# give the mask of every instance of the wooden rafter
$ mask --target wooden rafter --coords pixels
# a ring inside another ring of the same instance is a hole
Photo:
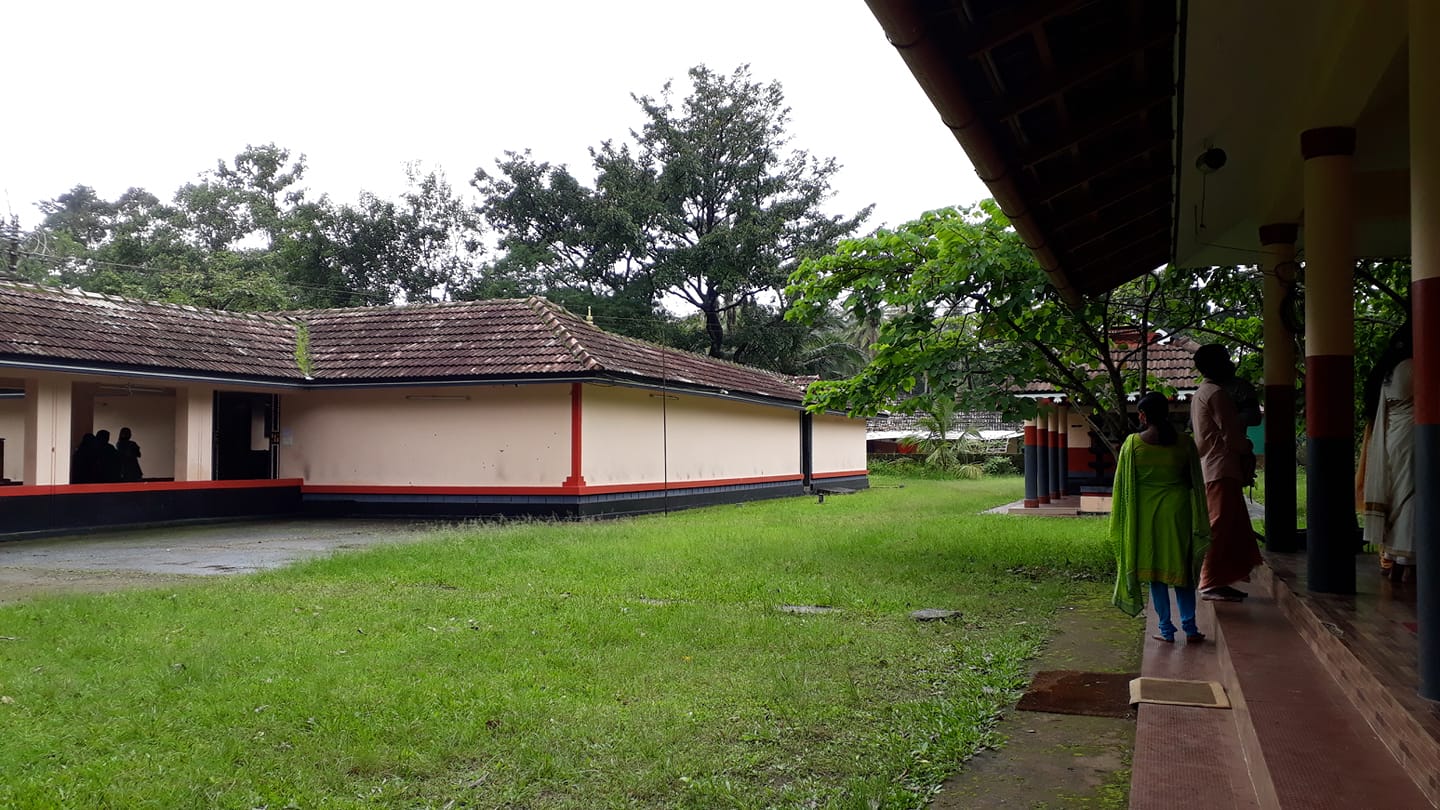
[[[1088,0],[1024,0],[1009,5],[1002,11],[983,21],[972,21],[971,31],[960,43],[960,51],[967,57],[974,57],[1027,32],[1032,31],[1050,20],[1067,13]]]
[[[1017,160],[1021,166],[1029,168],[1095,137],[1099,136],[1141,114],[1149,112],[1160,105],[1172,102],[1175,91],[1171,88],[1138,98],[1134,104],[1119,108],[1111,114],[1076,132],[1063,132],[1051,140],[1031,146],[1020,153]]]
[[[1098,51],[1079,64],[1054,70],[1034,87],[1011,98],[1002,99],[992,113],[998,121],[1009,119],[1031,108],[1131,59],[1135,53],[1166,43],[1175,37],[1175,29],[1170,26],[1155,26],[1138,41],[1130,43],[1126,48],[1115,51]]]
[[[1087,166],[1070,177],[1061,179],[1038,189],[1036,193],[1036,200],[1045,205],[1059,197],[1142,158],[1148,158],[1153,149],[1170,144],[1171,137],[1168,135],[1162,138],[1155,137],[1146,142],[1139,151],[1126,150],[1110,160],[1093,166]]]

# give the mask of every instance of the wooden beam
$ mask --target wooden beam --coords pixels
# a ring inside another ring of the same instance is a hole
[[[1111,191],[1103,196],[1092,199],[1083,215],[1068,220],[1055,226],[1053,232],[1057,237],[1076,226],[1097,219],[1108,209],[1137,195],[1154,188],[1162,182],[1168,184],[1172,179],[1169,173],[1157,173],[1147,177],[1142,177],[1131,183]],[[1165,196],[1166,205],[1170,205],[1170,196],[1167,189]],[[1068,246],[1068,240],[1060,240]]]
[[[1056,198],[1142,157],[1147,157],[1154,148],[1170,145],[1174,134],[1161,137],[1155,137],[1144,143],[1140,149],[1122,154],[1093,168],[1087,166],[1085,171],[1080,172],[1068,179],[1041,186],[1037,193],[1037,200],[1043,204],[1048,204]]]
[[[1168,225],[1168,213],[1171,207],[1167,204],[1153,208],[1130,217],[1117,219],[1115,224],[1102,230],[1097,228],[1095,233],[1087,237],[1084,241],[1064,246],[1067,255],[1078,261],[1083,260],[1084,248],[1094,244],[1121,230],[1132,227],[1148,218],[1155,217],[1157,213],[1165,213]]]
[[[1173,24],[1168,24],[1149,31],[1137,41],[1128,42],[1122,49],[1107,51],[1097,51],[1089,58],[1076,65],[1058,68],[1032,88],[1012,98],[1004,99],[990,112],[996,121],[1009,119],[1106,71],[1133,58],[1136,53],[1175,39],[1176,29]]]
[[[1136,246],[1148,246],[1152,244],[1160,247],[1162,255],[1166,254],[1170,237],[1169,228],[1145,234],[1135,239],[1122,243],[1118,243],[1110,250],[1095,259],[1075,267],[1070,270],[1072,277],[1079,277],[1088,272],[1092,272],[1093,268],[1111,259],[1117,254],[1129,251],[1137,253],[1142,253]],[[1167,260],[1163,258],[1155,264],[1162,264]]]
[[[1171,103],[1176,92],[1172,86],[1165,90],[1140,97],[1132,104],[1119,107],[1110,114],[1096,121],[1078,132],[1062,132],[1052,140],[1030,147],[1019,154],[1018,161],[1022,167],[1029,168],[1081,143],[1106,132],[1140,114],[1146,113],[1163,103]]]
[[[1033,30],[1051,19],[1068,13],[1089,0],[1024,0],[1020,2],[1013,2],[986,22],[973,25],[968,33],[961,39],[960,50],[966,57],[974,57],[1020,35]]]

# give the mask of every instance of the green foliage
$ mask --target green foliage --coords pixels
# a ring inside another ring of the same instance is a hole
[[[1029,676],[1027,665],[1060,605],[1100,597],[1110,562],[1102,521],[1021,521],[977,512],[1018,497],[1018,483],[909,481],[824,502],[798,498],[619,521],[461,526],[421,542],[328,558],[257,576],[210,578],[157,590],[43,599],[0,607],[1,737],[0,807],[474,807],[921,807],[960,761],[1001,743],[993,724]],[[964,621],[916,624],[906,614],[919,605],[959,609]],[[831,605],[838,613],[795,617],[776,606]]]
[[[294,357],[298,368],[306,378],[311,378],[313,369],[313,360],[310,349],[310,337],[308,325],[304,323],[299,323],[296,328],[296,343],[294,353]]]
[[[659,97],[635,96],[645,121],[630,142],[605,141],[590,150],[596,178],[593,188],[584,184],[565,167],[537,161],[527,153],[508,153],[496,163],[496,174],[478,170],[473,183],[485,199],[481,209],[499,237],[504,256],[496,263],[498,274],[517,286],[551,294],[558,289],[579,289],[596,296],[628,296],[653,306],[666,294],[687,302],[700,313],[695,332],[708,354],[782,370],[797,369],[808,331],[783,320],[784,302],[771,303],[801,260],[830,251],[837,239],[853,233],[870,209],[851,217],[828,216],[821,211],[837,164],[789,147],[789,115],[779,83],[761,84],[742,66],[727,76],[701,66],[689,70],[691,93],[677,103],[667,82]]]
[[[1021,472],[1009,456],[989,456],[980,464],[984,474],[990,476],[1003,476],[1014,475]]]
[[[335,206],[326,197],[309,201],[302,186],[306,159],[273,144],[251,147],[176,191],[169,205],[143,189],[130,189],[112,204],[84,185],[39,205],[46,218],[34,232],[25,235],[19,271],[26,278],[99,292],[221,309],[262,311],[448,298],[455,288],[473,283],[481,254],[479,214],[449,186],[442,173],[409,170],[410,187],[397,202],[362,192],[359,204]]]
[[[1122,402],[1136,386],[1138,371],[1125,361],[1130,350],[1118,347],[1108,338],[1107,327],[1128,324],[1127,301],[1111,296],[1073,308],[1058,298],[1027,249],[994,204],[988,200],[972,208],[935,210],[893,230],[881,229],[867,237],[843,240],[833,254],[805,261],[790,279],[791,317],[809,323],[838,307],[859,321],[880,323],[873,355],[867,366],[850,379],[819,383],[811,388],[811,406],[869,414],[925,390],[956,397],[962,409],[1024,413],[1034,405],[1010,396],[1015,386],[1031,381],[1047,381],[1086,407],[1100,432],[1117,439],[1130,429]]]

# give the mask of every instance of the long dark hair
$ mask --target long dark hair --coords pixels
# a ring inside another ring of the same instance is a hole
[[[1140,398],[1137,404],[1137,410],[1145,415],[1148,424],[1155,426],[1158,432],[1161,445],[1172,445],[1176,443],[1178,436],[1177,430],[1171,422],[1168,415],[1169,402],[1165,396],[1157,392],[1151,392]]]

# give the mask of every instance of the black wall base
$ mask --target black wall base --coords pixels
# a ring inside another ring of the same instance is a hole
[[[302,508],[299,484],[275,486],[175,489],[110,492],[68,492],[0,497],[0,539],[17,539],[25,537],[66,533],[94,529],[199,521],[278,517],[298,514]]]

